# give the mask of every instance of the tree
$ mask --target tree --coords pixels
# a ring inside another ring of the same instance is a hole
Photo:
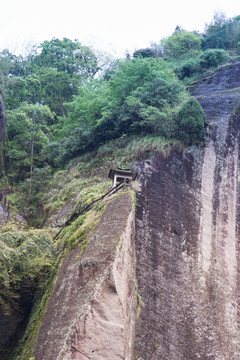
[[[176,125],[174,122],[174,109],[181,103],[183,98],[186,96],[185,89],[177,80],[175,75],[163,59],[157,58],[145,58],[139,57],[132,60],[126,59],[122,61],[118,61],[111,75],[104,79],[91,81],[80,88],[79,89],[79,94],[75,96],[74,101],[67,105],[68,109],[68,116],[55,126],[57,138],[63,141],[61,149],[65,152],[64,158],[68,159],[75,155],[79,154],[94,146],[95,147],[106,141],[119,137],[123,134],[144,133],[153,133],[168,137],[176,135]],[[68,139],[64,140],[63,136],[68,136]],[[57,150],[56,143],[53,148]]]
[[[133,58],[142,57],[142,58],[155,57],[155,54],[153,49],[149,48],[144,48],[146,49],[142,49],[136,50],[133,54]]]
[[[174,32],[171,36],[161,42],[161,45],[164,55],[171,59],[175,59],[177,60],[193,56],[197,54],[201,51],[201,45],[202,41],[201,36],[192,32],[188,32],[184,30],[179,29]]]
[[[26,102],[34,104],[43,102],[42,101],[42,86],[40,77],[38,74],[34,73],[35,74],[28,75],[26,78],[26,85],[25,100]]]
[[[175,75],[163,59],[157,58],[136,58],[133,62],[127,59],[118,63],[118,67],[110,80],[109,84],[112,95],[114,98],[116,103],[120,104],[134,91],[138,89],[143,92],[145,87],[148,87],[151,82],[158,77],[160,77],[166,81],[170,81],[175,80]]]
[[[20,55],[18,56],[11,53],[8,49],[4,49],[0,54],[0,73],[4,74],[4,75],[12,77],[13,76],[23,76],[25,68],[26,62],[22,56]]]
[[[69,74],[62,71],[58,71],[52,68],[41,68],[32,76],[27,78],[28,81],[31,80],[32,85],[37,85],[32,82],[37,78],[40,84],[41,92],[41,102],[49,107],[57,115],[65,117],[65,110],[64,103],[72,100],[73,94],[77,94],[78,89],[76,84],[74,83]]]
[[[178,114],[179,138],[187,145],[191,145],[203,140],[205,124],[205,115],[201,106],[195,98],[191,97],[185,102],[183,104]]]
[[[7,109],[15,109],[20,106],[20,104],[26,100],[26,80],[23,78],[19,76],[13,76],[15,77],[10,77],[5,81],[4,86],[4,93],[6,105]]]
[[[48,107],[38,104],[34,105],[24,104],[16,110],[12,110],[8,112],[8,120],[6,129],[7,135],[7,143],[5,151],[7,162],[7,171],[9,176],[14,180],[22,180],[29,176],[31,181],[34,164],[40,166],[44,163],[43,150],[49,141],[49,126],[53,121],[53,115]]]
[[[35,56],[33,59],[32,64],[38,67],[52,68],[58,71],[65,72],[73,77],[77,75],[82,81],[86,79],[94,76],[98,70],[97,58],[89,47],[83,46],[76,40],[73,41],[64,37],[62,41],[56,38],[54,38],[50,41],[44,41],[39,47],[40,54]]]
[[[238,51],[238,44],[240,40],[240,17],[238,16],[232,19],[227,19],[223,13],[216,13],[213,20],[206,28],[205,33],[203,37],[203,50],[210,49],[210,48],[215,49],[220,48],[218,49],[233,50]]]

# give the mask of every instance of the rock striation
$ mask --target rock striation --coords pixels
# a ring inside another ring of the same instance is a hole
[[[134,203],[132,193],[126,192],[112,200],[103,214],[102,218],[89,239],[88,245],[82,255],[80,247],[75,249],[67,256],[60,269],[55,282],[53,293],[51,297],[39,332],[34,351],[35,360],[68,360],[72,359],[79,360],[129,360],[133,358],[133,347],[137,291],[135,275],[135,253],[134,238],[135,234],[134,217]]]
[[[240,194],[239,187],[240,103],[240,63],[236,61],[220,68],[212,75],[194,84],[190,90],[199,101],[204,109],[209,126],[205,149],[191,147],[186,154],[172,154],[168,159],[158,156],[139,164],[140,176],[139,180],[140,188],[137,194],[136,223],[136,271],[140,295],[145,305],[136,324],[135,358],[139,360],[238,360],[240,352],[240,280],[239,265],[240,261],[239,246],[239,204]]]

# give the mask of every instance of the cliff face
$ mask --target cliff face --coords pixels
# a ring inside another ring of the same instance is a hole
[[[212,76],[195,84],[191,89],[193,95],[197,97],[204,109],[209,125],[209,131],[205,150],[191,148],[186,155],[174,154],[167,159],[159,156],[139,165],[140,177],[140,189],[137,195],[136,224],[136,253],[137,263],[136,268],[139,292],[145,305],[136,326],[135,352],[137,359],[166,360],[238,360],[240,352],[240,322],[239,313],[240,309],[239,242],[239,172],[240,116],[239,112],[240,98],[240,64],[236,62],[221,68]]]
[[[65,360],[70,359],[83,360],[88,359],[105,360],[120,359],[125,360],[133,358],[134,323],[136,308],[135,251],[134,240],[134,207],[133,198],[129,193],[125,193],[111,201],[104,213],[100,221],[89,240],[87,248],[81,256],[81,248],[76,249],[68,255],[59,271],[43,322],[37,339],[34,354],[36,360]]]

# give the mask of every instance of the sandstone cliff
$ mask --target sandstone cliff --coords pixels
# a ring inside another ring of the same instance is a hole
[[[239,152],[240,116],[239,112],[240,98],[240,63],[236,62],[222,67],[213,75],[196,83],[191,89],[192,93],[200,102],[206,114],[209,130],[205,150],[192,148],[185,154],[173,154],[167,160],[159,156],[139,164],[140,178],[140,190],[137,195],[136,224],[136,248],[138,289],[145,304],[136,328],[135,354],[137,359],[166,360],[238,360],[240,355],[240,331],[239,312],[240,308],[239,243]]]
[[[134,206],[132,194],[124,193],[111,201],[104,213],[100,222],[89,239],[87,248],[82,255],[80,247],[71,252],[62,264],[55,283],[53,293],[50,299],[35,346],[34,355],[36,360],[61,360],[74,359],[79,360],[94,359],[98,360],[133,359],[133,346],[136,305],[135,255],[134,236]]]

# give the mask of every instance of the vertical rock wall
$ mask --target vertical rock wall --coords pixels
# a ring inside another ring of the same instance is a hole
[[[191,148],[186,155],[174,154],[165,160],[160,156],[140,164],[140,190],[137,197],[136,230],[137,278],[139,286],[139,292],[145,305],[137,322],[135,349],[136,358],[154,360],[238,360],[240,355],[240,323],[239,228],[239,166],[240,118],[237,110],[240,103],[240,64],[236,62],[221,68],[212,76],[196,84],[191,90],[201,103],[206,114],[210,129],[204,150]]]

